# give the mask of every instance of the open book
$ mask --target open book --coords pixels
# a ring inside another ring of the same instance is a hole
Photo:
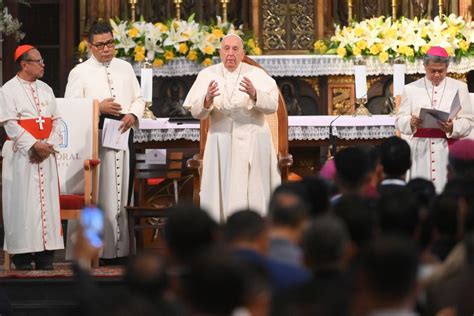
[[[450,119],[454,119],[458,113],[461,109],[461,105],[459,95],[459,91],[457,91],[452,103],[451,108],[449,114],[448,112],[432,109],[425,108],[421,108],[419,116],[422,121],[421,128],[440,128],[438,121],[439,122],[446,122]]]

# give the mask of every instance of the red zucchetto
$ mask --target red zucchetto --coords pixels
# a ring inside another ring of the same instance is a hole
[[[20,47],[19,45],[15,51],[14,56],[14,60],[15,62],[25,53],[32,49],[35,49],[35,47],[30,45],[21,45]]]

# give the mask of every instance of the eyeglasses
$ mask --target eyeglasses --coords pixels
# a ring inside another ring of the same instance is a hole
[[[113,48],[115,45],[114,40],[111,40],[104,43],[100,42],[95,44],[91,43],[91,45],[95,46],[98,50],[103,50],[105,47],[106,46],[109,48]]]
[[[42,59],[28,59],[24,60],[27,62],[31,62],[39,64],[43,64],[44,66],[44,61],[45,63],[44,59],[40,58]]]

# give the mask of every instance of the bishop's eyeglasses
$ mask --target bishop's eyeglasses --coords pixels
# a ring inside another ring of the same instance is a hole
[[[43,65],[45,64],[45,60],[42,58],[40,59],[25,59],[26,62],[32,62],[37,64],[41,64]]]
[[[94,46],[99,50],[103,50],[105,47],[106,45],[109,48],[113,48],[115,44],[114,40],[110,40],[106,42],[100,42],[95,44],[91,43]]]

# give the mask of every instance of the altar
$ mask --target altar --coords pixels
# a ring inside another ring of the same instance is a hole
[[[341,141],[352,141],[356,143],[359,141],[380,141],[391,136],[395,135],[395,117],[388,115],[358,116],[341,116],[326,115],[322,116],[289,116],[288,121],[288,138],[290,145],[299,141],[305,141],[309,144],[320,145],[328,145],[332,136]],[[134,143],[157,142],[162,142],[182,140],[197,143],[199,140],[199,122],[170,122],[168,118],[157,118],[156,120],[146,119],[139,120],[139,129],[134,132]]]
[[[328,146],[345,146],[359,144],[377,144],[396,133],[394,116],[386,115],[360,116],[348,116],[320,115],[318,116],[289,116],[288,138],[289,142],[289,151],[294,157],[293,171],[301,175],[313,175],[328,157]],[[154,148],[169,149],[186,149],[189,156],[199,151],[199,122],[170,122],[168,118],[159,118],[155,120],[145,119],[140,120],[139,127],[134,134],[134,141],[138,149]]]

